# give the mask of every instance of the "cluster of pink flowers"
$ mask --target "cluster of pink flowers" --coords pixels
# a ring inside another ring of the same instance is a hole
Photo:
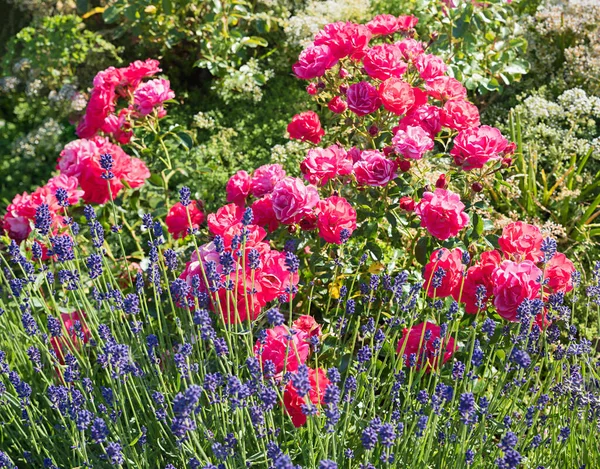
[[[500,251],[494,250],[483,252],[477,262],[466,269],[463,263],[463,252],[458,248],[451,250],[443,248],[433,252],[424,270],[425,288],[429,297],[434,298],[453,297],[457,302],[464,303],[466,312],[472,314],[487,310],[488,304],[492,302],[498,314],[508,321],[518,321],[518,309],[525,300],[546,299],[550,294],[567,293],[573,289],[575,266],[564,254],[557,252],[547,255],[542,249],[544,239],[538,227],[521,222],[514,222],[505,227],[499,241]],[[544,318],[539,316],[538,321],[541,325]]]
[[[323,404],[325,389],[330,382],[323,369],[308,369],[308,376],[311,387],[308,396],[300,396],[289,374],[297,373],[300,366],[305,364],[309,357],[310,351],[309,338],[321,336],[321,327],[311,316],[305,315],[298,318],[293,324],[291,330],[284,325],[280,325],[266,331],[264,339],[257,341],[254,348],[254,353],[263,369],[267,369],[269,365],[275,379],[280,380],[286,375],[288,379],[283,396],[283,404],[294,425],[299,427],[305,424],[307,419],[306,415],[301,408],[307,404],[306,397],[315,405]]]
[[[392,144],[386,154],[405,161],[418,160],[434,148],[436,136],[444,129],[455,138],[451,154],[457,166],[467,171],[483,167],[489,160],[500,160],[514,149],[496,128],[480,125],[478,108],[467,101],[467,90],[457,79],[446,75],[447,67],[442,58],[426,52],[427,45],[413,38],[412,30],[419,20],[412,16],[379,15],[365,25],[340,22],[326,25],[315,37],[313,43],[303,50],[292,70],[301,79],[312,80],[307,89],[308,93],[326,101],[328,110],[345,120],[353,114],[362,118],[373,116],[375,122],[384,122],[395,116],[400,117],[398,124],[393,130]],[[295,115],[288,127],[289,137],[318,144],[325,134],[317,114],[311,110]],[[380,129],[374,123],[368,130],[376,134]],[[403,36],[398,41],[391,38],[396,34]],[[387,111],[388,116],[382,117],[381,111]]]
[[[331,179],[349,174],[352,170],[352,160],[342,147],[333,146],[325,150],[315,149],[302,164],[302,169],[311,185],[306,185],[301,179],[287,176],[280,164],[270,164],[259,167],[250,175],[244,171],[239,171],[229,179],[226,188],[228,201],[240,207],[247,205],[251,207],[255,224],[273,232],[281,224],[291,226],[299,225],[301,229],[308,231],[316,229],[318,233],[326,242],[340,244],[344,242],[356,228],[356,212],[345,198],[336,196],[320,199],[317,189],[313,184],[323,184]]]
[[[142,82],[146,78],[154,76],[161,71],[158,60],[148,59],[144,61],[135,61],[126,67],[120,68],[111,67],[98,73],[93,80],[93,87],[85,114],[80,121],[77,130],[77,135],[81,138],[89,139],[102,132],[122,144],[128,143],[133,135],[131,128],[131,119],[144,117],[154,112],[158,118],[164,117],[166,112],[163,106],[164,102],[175,97],[174,93],[170,88],[170,81],[163,79],[153,79],[146,82]],[[126,104],[118,109],[120,100]]]

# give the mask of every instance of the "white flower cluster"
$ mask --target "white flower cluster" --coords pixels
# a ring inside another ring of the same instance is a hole
[[[237,70],[233,69],[227,76],[217,81],[214,87],[222,98],[227,102],[243,99],[250,99],[256,102],[262,101],[263,93],[262,87],[268,80],[274,76],[273,70],[263,70],[258,60],[251,58]]]
[[[41,125],[15,141],[13,144],[13,154],[25,158],[33,158],[42,153],[49,154],[54,153],[58,154],[61,150],[63,145],[60,140],[60,136],[65,129],[62,124],[51,118],[47,118]]]

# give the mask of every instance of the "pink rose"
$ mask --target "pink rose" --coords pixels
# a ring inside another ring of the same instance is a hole
[[[480,121],[478,108],[470,102],[460,99],[445,102],[442,114],[442,123],[444,126],[454,130],[462,130],[475,127],[479,127]]]
[[[299,280],[299,273],[290,273],[285,263],[285,253],[272,250],[265,253],[262,257],[262,266],[260,270],[256,275],[256,282],[260,284],[261,290],[262,301],[266,303],[274,300],[282,296],[289,298],[291,293],[298,284]]]
[[[209,214],[207,218],[208,226],[209,230],[214,236],[218,235],[224,237],[229,229],[241,223],[244,212],[243,208],[236,204],[231,203],[218,209],[216,213]]]
[[[488,161],[500,159],[502,152],[508,147],[508,142],[502,135],[498,129],[490,126],[483,125],[483,126],[471,128],[460,131],[454,140],[454,145],[450,153],[453,157],[456,164],[466,171],[483,167]]]
[[[61,174],[52,178],[46,183],[47,184],[35,192],[41,191],[47,194],[45,198],[45,203],[54,208],[55,211],[62,211],[62,209],[59,205],[55,195],[58,189],[64,189],[67,193],[67,198],[69,205],[76,205],[84,195],[84,191],[79,189],[79,180],[75,177],[68,176],[65,174]]]
[[[457,301],[465,304],[465,311],[469,314],[475,314],[487,308],[487,303],[492,296],[493,292],[492,273],[501,262],[502,260],[500,253],[495,251],[483,252],[480,257],[480,261],[476,265],[469,267],[461,289],[460,283],[452,293],[453,298]]]
[[[433,252],[430,257],[430,262],[425,265],[424,278],[425,282],[423,286],[426,290],[427,294],[430,298],[444,298],[452,295],[455,289],[459,288],[462,281],[463,268],[462,259],[463,254],[461,250],[456,248],[451,251],[445,248],[441,248]]]
[[[225,324],[236,324],[245,323],[256,319],[265,305],[261,298],[260,284],[253,282],[250,277],[245,277],[241,272],[236,275],[232,275],[230,279],[223,277],[222,282],[233,281],[233,289],[219,288],[217,292],[210,294],[213,298],[212,306],[222,317]],[[252,285],[253,289],[249,292],[248,285]]]
[[[385,80],[391,77],[400,77],[407,71],[407,64],[402,60],[403,58],[399,48],[393,44],[382,44],[373,47],[368,51],[363,61],[363,65],[366,72],[370,77],[381,80]]]
[[[293,323],[293,329],[304,332],[309,338],[314,336],[319,337],[322,335],[321,327],[312,316],[307,315],[303,315],[297,318]]]
[[[154,109],[158,110],[159,116],[164,115],[165,112],[162,105],[166,100],[174,99],[175,94],[170,88],[170,84],[169,80],[161,79],[153,79],[139,86],[134,92],[134,105],[137,111],[143,116],[150,114]]]
[[[318,144],[325,133],[321,126],[319,117],[314,111],[307,111],[295,115],[287,126],[287,130],[291,138],[303,141],[307,141]]]
[[[267,360],[271,361],[275,367],[275,372],[277,377],[281,377],[284,371],[289,372],[293,372],[297,370],[299,365],[304,364],[308,358],[310,348],[307,340],[307,336],[303,331],[292,335],[286,326],[280,325],[266,331],[266,337],[263,342],[257,341],[254,348],[254,354],[263,367]]]
[[[398,18],[390,14],[382,14],[376,16],[370,21],[367,24],[367,26],[373,35],[388,35],[393,34],[401,29],[398,20]]]
[[[511,223],[504,227],[502,235],[498,240],[499,245],[505,256],[513,258],[517,262],[524,260],[528,260],[536,263],[540,262],[544,259],[544,255],[541,249],[543,237],[538,227],[519,221]]]
[[[546,264],[544,270],[544,286],[552,293],[559,293],[557,292],[567,293],[573,289],[573,279],[572,277],[576,269],[573,263],[562,253],[555,253],[553,257]]]
[[[540,282],[544,273],[532,262],[528,260],[517,263],[509,260],[505,260],[495,269],[492,275],[492,279],[494,299],[494,304],[499,315],[508,321],[517,322],[517,311],[522,302],[527,299],[531,300],[537,298],[541,287]]]
[[[405,328],[397,347],[397,353],[401,353],[406,357],[404,361],[406,366],[410,366],[411,355],[416,357],[416,365],[417,369],[423,369],[428,373],[438,368],[440,351],[435,345],[436,341],[443,343],[444,350],[442,360],[442,365],[449,360],[459,347],[455,343],[453,338],[441,338],[441,327],[431,322],[426,322],[415,325],[409,329]]]
[[[323,200],[316,205],[315,210],[317,217],[317,226],[320,237],[329,243],[341,244],[349,237],[356,228],[356,223],[357,215],[355,210],[344,197],[332,196]],[[342,239],[342,233],[346,238]]]
[[[165,219],[168,230],[168,232],[176,239],[182,238],[188,235],[188,230],[193,230],[198,229],[204,220],[204,215],[198,206],[196,201],[193,199],[187,208],[178,202],[170,209]]]
[[[146,165],[141,159],[135,158],[130,158],[130,164],[128,172],[123,175],[122,179],[128,183],[131,188],[141,187],[150,176],[150,172]]]
[[[415,95],[412,86],[398,78],[390,78],[379,85],[379,93],[385,109],[397,115],[403,115],[415,104]]]
[[[239,205],[244,205],[247,198],[250,192],[251,186],[251,179],[246,171],[240,170],[233,175],[227,182],[226,187],[227,201],[231,203],[235,203]]]
[[[127,108],[123,108],[119,112],[118,116],[114,114],[109,115],[105,120],[101,128],[102,131],[107,134],[111,134],[116,141],[121,144],[128,144],[133,136],[133,133],[129,119],[132,113],[131,109]]]
[[[98,152],[98,147],[93,140],[79,139],[68,143],[61,152],[58,161],[57,168],[61,173],[67,176],[79,177],[81,174],[85,165],[85,161],[93,158]]]
[[[254,219],[253,223],[259,226],[266,227],[271,232],[275,231],[278,227],[279,223],[273,209],[272,194],[268,194],[254,201],[251,207],[252,209]]]
[[[306,215],[311,212],[319,200],[318,192],[314,186],[306,186],[301,179],[297,178],[287,177],[277,183],[272,194],[273,209],[277,218],[281,223],[291,225],[299,222]]]
[[[398,130],[392,139],[395,151],[401,154],[406,158],[415,159],[421,159],[426,152],[434,148],[434,142],[430,137],[428,133],[420,127],[414,126],[409,126],[404,130]]]
[[[419,19],[416,17],[412,15],[402,15],[397,17],[400,30],[404,31],[408,31],[413,28],[418,24]]]
[[[441,101],[446,101],[454,99],[466,99],[467,93],[466,88],[457,80],[451,77],[445,76],[439,76],[426,81],[425,88],[429,96]]]
[[[330,382],[324,370],[320,368],[316,370],[309,368],[308,373],[310,386],[310,390],[304,398],[299,395],[291,379],[286,385],[283,397],[283,403],[286,411],[295,427],[306,425],[307,417],[303,410],[306,405],[306,399],[309,399],[313,406],[319,406],[323,403],[326,389]]]
[[[415,65],[422,79],[427,81],[437,77],[443,76],[447,70],[447,66],[441,57],[431,54],[420,54],[415,61]]]
[[[371,113],[377,110],[382,104],[379,94],[376,88],[368,82],[363,81],[361,82],[350,85],[346,93],[348,106],[350,110],[359,116],[363,116]]]
[[[396,43],[396,45],[400,51],[405,61],[414,62],[420,55],[424,53],[423,45],[421,42],[411,38],[406,38]]]
[[[397,128],[405,131],[408,127],[413,126],[421,127],[423,130],[427,131],[432,139],[441,131],[441,109],[435,106],[425,105],[412,110],[403,118],[401,120]],[[392,130],[395,132],[398,130],[394,129]]]
[[[330,49],[330,55],[335,62],[330,66],[336,65],[338,59],[344,58],[350,54],[351,48],[350,39],[347,32],[348,23],[343,22],[339,22],[331,23],[324,26],[323,29],[316,34],[314,40],[314,46],[308,46],[311,47],[318,47],[325,46]]]
[[[348,106],[346,102],[339,96],[336,96],[329,101],[327,107],[328,105],[329,110],[337,114],[341,114],[347,110]]]
[[[2,227],[9,237],[19,243],[28,237],[32,230],[33,221],[35,216],[36,207],[32,200],[31,196],[25,192],[21,195],[16,195],[8,206],[7,211],[3,219]]]
[[[387,185],[390,181],[396,177],[396,170],[397,166],[395,162],[385,157],[382,153],[377,150],[366,150],[361,153],[361,159],[354,164],[353,169],[354,174],[359,185],[377,186],[382,187]]]
[[[251,180],[251,192],[254,197],[259,197],[271,193],[276,184],[286,176],[285,170],[283,168],[280,164],[270,164],[261,166],[254,171]]]
[[[317,148],[309,150],[306,157],[301,164],[300,168],[305,178],[309,183],[317,185],[324,185],[330,180],[340,176],[351,174],[353,165],[351,159],[343,148],[337,145],[332,145],[325,149]]]
[[[415,209],[415,213],[421,218],[421,227],[426,228],[429,233],[438,239],[443,240],[456,236],[469,222],[469,217],[464,211],[465,206],[461,201],[459,195],[448,190],[444,189],[436,189],[435,192],[425,192],[421,200]]]
[[[115,86],[101,87],[103,88],[95,87],[92,91],[86,109],[85,115],[81,118],[76,131],[77,135],[81,138],[93,138],[105,123],[105,119],[115,111],[115,103],[116,99]]]
[[[159,61],[152,59],[148,59],[144,61],[139,60],[135,61],[128,66],[120,70],[122,75],[122,80],[128,83],[132,88],[136,88],[143,78],[151,77],[162,71],[160,67]]]
[[[308,47],[302,51],[297,62],[291,67],[296,76],[302,79],[307,80],[323,76],[327,70],[333,67],[337,62],[337,58],[334,56],[332,48],[328,45],[314,45]]]
[[[350,23],[347,23],[344,30],[348,38],[348,43],[349,47],[348,56],[353,60],[362,60],[367,50],[369,42],[372,36],[372,34],[366,25]]]

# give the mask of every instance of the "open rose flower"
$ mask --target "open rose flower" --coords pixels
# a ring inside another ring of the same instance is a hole
[[[403,56],[404,60],[410,62],[414,62],[420,55],[424,53],[423,43],[414,39],[410,38],[406,38],[396,43],[396,44]]]
[[[323,76],[327,70],[333,67],[338,61],[334,54],[333,49],[328,45],[313,45],[315,46],[310,46],[302,51],[297,62],[292,67],[293,72],[301,79],[308,80]]]
[[[306,157],[301,164],[300,168],[305,178],[309,183],[317,185],[324,185],[330,180],[337,177],[351,174],[353,164],[351,159],[343,148],[337,145],[332,145],[325,149],[317,148],[309,150]]]
[[[196,201],[191,201],[187,208],[178,202],[170,209],[165,219],[168,231],[175,239],[183,238],[190,232],[199,228],[204,220],[204,214],[198,206]]]
[[[528,260],[537,263],[543,260],[544,255],[541,249],[543,237],[538,227],[520,221],[511,223],[504,227],[502,234],[498,240],[499,245],[505,256],[510,257],[518,262],[522,260]]]
[[[403,60],[403,56],[398,47],[393,44],[382,44],[373,47],[368,51],[363,61],[363,65],[366,72],[370,77],[381,80],[385,80],[391,77],[400,77],[407,71],[407,65]]]
[[[390,181],[396,177],[396,170],[397,166],[395,162],[385,157],[382,153],[377,150],[366,150],[361,153],[361,158],[354,164],[353,169],[354,174],[359,185],[363,185],[383,187],[387,185]]]
[[[456,235],[469,223],[469,216],[464,212],[465,206],[461,201],[459,195],[448,190],[444,189],[436,189],[435,192],[425,192],[421,200],[415,209],[415,213],[420,217],[422,227],[426,228],[431,235],[441,240],[445,240]]]
[[[271,193],[276,184],[286,176],[286,172],[280,164],[268,164],[259,167],[253,172],[250,187],[251,192],[254,197],[261,197],[264,195]]]
[[[459,347],[455,345],[453,337],[441,337],[441,327],[431,322],[426,322],[415,325],[409,329],[405,328],[402,334],[402,338],[398,341],[397,353],[401,353],[405,358],[404,362],[406,366],[414,366],[418,369],[423,369],[428,373],[442,365],[449,360]],[[442,354],[442,363],[439,365],[439,358]],[[439,350],[443,347],[443,353]]]
[[[494,250],[482,253],[479,262],[468,269],[463,284],[454,289],[452,295],[457,302],[465,303],[465,311],[469,314],[475,314],[487,308],[487,304],[493,293],[492,273],[502,260],[500,253]]]
[[[274,250],[271,250],[264,253],[262,257],[262,267],[256,276],[256,282],[260,284],[262,299],[265,303],[272,301],[280,297],[290,299],[290,293],[296,289],[299,279],[298,273],[290,273],[285,263],[285,254]]]
[[[541,281],[544,273],[531,261],[525,260],[519,263],[509,260],[504,260],[493,272],[492,277],[494,300],[494,305],[498,314],[508,321],[514,322],[518,320],[517,315],[518,309],[525,299],[532,300],[538,297],[541,287]]]
[[[398,20],[398,18],[393,15],[389,14],[382,14],[376,16],[370,21],[367,24],[367,26],[373,35],[389,35],[394,33],[401,29]]]
[[[454,293],[455,289],[460,288],[463,270],[462,257],[463,253],[460,249],[456,248],[450,251],[444,247],[433,252],[430,257],[430,261],[426,264],[424,274],[424,286],[430,298],[441,298],[450,296]]]
[[[226,232],[232,227],[236,226],[241,223],[244,212],[243,208],[236,204],[228,204],[218,209],[216,213],[209,214],[207,218],[208,226],[210,233],[215,236],[218,235],[224,237]]]
[[[460,131],[454,140],[454,146],[450,152],[453,157],[456,164],[465,170],[469,170],[481,168],[490,160],[497,160],[508,146],[508,142],[502,135],[498,129],[490,126],[482,125],[484,126],[470,128]]]
[[[385,109],[397,115],[404,115],[415,103],[415,95],[412,86],[398,78],[390,78],[379,85],[379,93]]]
[[[305,215],[309,214],[318,202],[319,198],[318,192],[314,186],[306,186],[301,179],[297,178],[287,177],[277,183],[272,194],[272,199],[273,209],[278,221],[284,224],[294,224],[299,222]]]
[[[467,93],[466,88],[457,80],[451,77],[445,76],[440,76],[427,80],[425,88],[429,96],[444,102],[453,99],[466,99]]]
[[[363,116],[375,112],[382,104],[377,88],[367,82],[362,81],[362,82],[351,84],[346,92],[348,108],[358,116]]]
[[[272,194],[268,194],[254,201],[251,207],[253,214],[253,223],[258,226],[265,227],[268,231],[273,232],[279,227],[279,223],[273,209]]]
[[[287,126],[287,130],[291,138],[303,141],[308,141],[318,145],[325,133],[321,126],[319,117],[314,111],[307,111],[295,115]]]
[[[454,130],[462,130],[480,126],[480,121],[479,112],[476,106],[462,99],[457,99],[446,102],[443,108],[442,115],[442,123],[444,126]]]
[[[401,154],[406,158],[420,160],[426,152],[434,148],[434,142],[426,131],[420,127],[416,126],[409,126],[404,130],[398,130],[392,139],[392,142],[397,153]]]
[[[266,338],[262,341],[257,341],[254,348],[254,354],[264,368],[265,361],[271,361],[275,367],[275,371],[276,377],[281,377],[284,371],[289,372],[293,372],[297,370],[299,366],[305,363],[309,355],[310,349],[307,341],[308,335],[302,331],[292,335],[286,326],[277,326],[266,330]]]
[[[251,179],[246,171],[240,170],[229,179],[226,185],[227,202],[234,203],[240,205],[244,205],[247,198],[250,192],[251,186]]]
[[[308,315],[303,315],[296,319],[293,323],[293,329],[301,331],[305,333],[309,338],[314,336],[319,337],[322,335],[321,327],[312,316]]]
[[[441,57],[431,54],[420,54],[415,61],[415,66],[423,80],[430,80],[440,76],[444,75],[447,69],[447,66]]]
[[[161,79],[153,79],[139,86],[134,93],[134,105],[136,110],[143,116],[150,114],[155,109],[157,109],[159,117],[163,117],[166,114],[162,106],[164,102],[175,97],[175,93],[170,88],[170,84],[169,80]]]
[[[553,293],[567,293],[573,289],[573,275],[576,270],[574,264],[563,253],[555,253],[553,257],[545,264],[544,271],[544,288]]]
[[[356,221],[357,215],[355,210],[344,197],[332,196],[319,202],[314,209],[317,216],[317,226],[320,237],[329,243],[340,244],[348,238],[356,228]]]
[[[306,399],[315,405],[319,405],[323,403],[327,386],[330,382],[324,370],[320,369],[315,370],[313,369],[308,369],[308,379],[310,386],[310,390],[306,396],[300,396],[297,390],[294,386],[292,379],[287,383],[283,397],[283,401],[286,412],[290,417],[294,426],[298,427],[302,426],[306,423],[307,417],[302,409],[306,404]]]

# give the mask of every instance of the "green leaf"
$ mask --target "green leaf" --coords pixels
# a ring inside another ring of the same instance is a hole
[[[170,15],[172,12],[172,4],[171,0],[162,0],[162,7],[165,14]]]
[[[422,265],[424,265],[428,262],[429,258],[430,244],[430,237],[425,236],[420,238],[416,244],[415,251],[415,257],[418,262]]]
[[[122,10],[115,5],[113,5],[104,10],[104,11],[102,15],[105,23],[110,24],[116,21],[120,15]]]
[[[178,138],[180,142],[188,151],[192,149],[194,145],[192,137],[187,133],[185,132],[178,132],[176,135]]]
[[[267,47],[268,45],[268,41],[267,41],[263,38],[256,36],[252,36],[250,37],[246,37],[242,38],[241,43],[243,45],[254,48],[259,47]]]

